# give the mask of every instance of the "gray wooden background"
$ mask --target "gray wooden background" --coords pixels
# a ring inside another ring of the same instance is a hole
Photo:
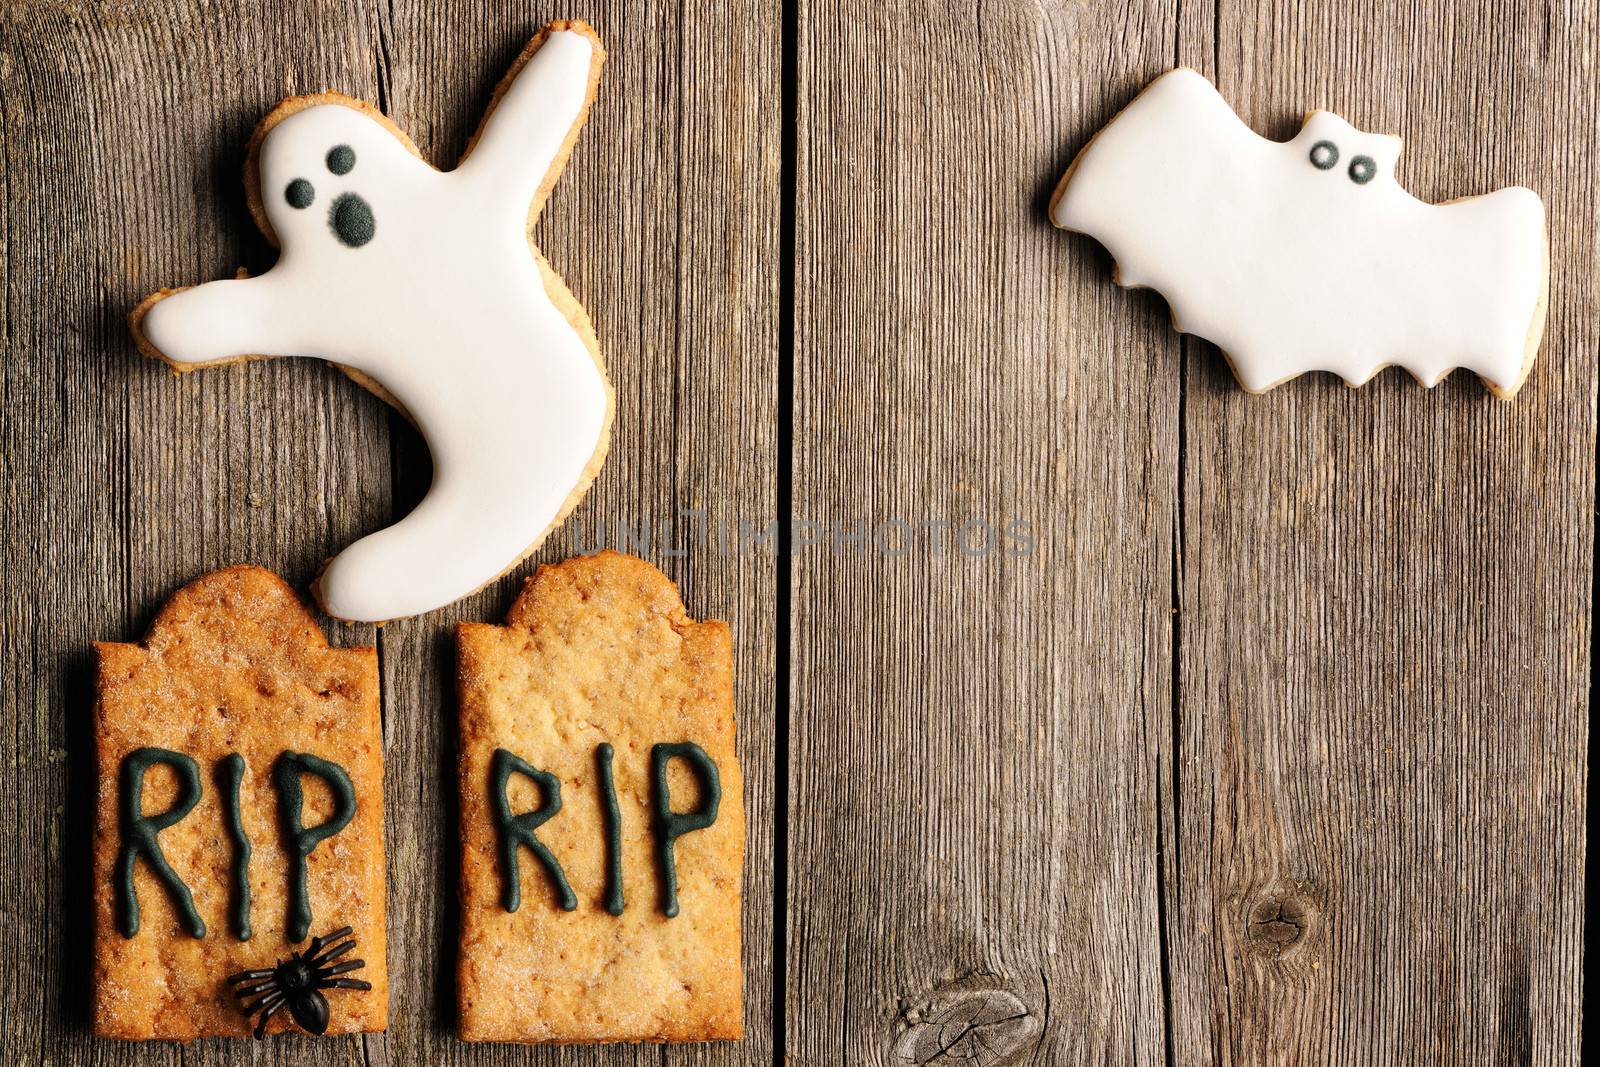
[[[0,1058],[9,1063],[542,1063],[793,1064],[1570,1064],[1579,1056],[1596,451],[1596,217],[1600,194],[1600,4],[1017,0],[824,4],[267,3],[19,0],[0,8],[0,230],[4,499],[0,825],[16,835],[0,868]],[[610,52],[595,111],[539,225],[538,243],[592,313],[618,393],[616,435],[606,469],[570,525],[515,574],[447,610],[377,630],[328,624],[337,641],[379,644],[384,679],[392,1026],[381,1037],[133,1047],[87,1036],[90,640],[137,638],[167,593],[206,569],[251,560],[305,585],[325,556],[414,506],[428,483],[427,451],[404,421],[327,366],[283,361],[174,377],[133,352],[123,314],[149,290],[271,264],[247,214],[239,171],[249,130],[278,97],[331,87],[379,103],[438,165],[454,163],[505,65],[546,19],[591,20]],[[740,1047],[468,1048],[454,1040],[453,623],[498,619],[532,567],[686,508],[761,527],[777,516],[822,523],[824,541],[780,560],[756,548],[645,552],[679,582],[692,612],[733,621],[750,828],[745,923],[749,1039]],[[1287,138],[1313,105],[1407,140],[1400,180],[1430,201],[1525,183],[1550,212],[1552,303],[1542,356],[1519,400],[1505,405],[1463,375],[1427,392],[1395,370],[1358,392],[1319,376],[1253,399],[1237,389],[1213,346],[1173,334],[1159,296],[1116,289],[1104,250],[1046,225],[1044,199],[1074,151],[1148,80],[1179,63],[1203,70],[1256,130]],[[934,550],[927,523],[999,528],[1029,523],[1032,555]],[[830,537],[899,519],[920,528],[911,550],[893,556]]]

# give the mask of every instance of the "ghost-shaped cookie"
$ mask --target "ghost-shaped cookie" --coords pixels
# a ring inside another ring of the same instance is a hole
[[[1476,372],[1496,395],[1509,399],[1522,385],[1538,350],[1545,316],[1547,261],[1543,204],[1535,193],[1522,187],[1432,206],[1407,194],[1394,179],[1400,139],[1361,132],[1331,112],[1315,111],[1288,143],[1265,140],[1242,123],[1208,80],[1195,71],[1178,68],[1156,79],[1078,154],[1055,191],[1049,213],[1055,225],[1094,236],[1115,258],[1119,285],[1154,288],[1168,299],[1176,329],[1209,339],[1224,350],[1240,383],[1250,392],[1261,392],[1309,370],[1330,371],[1356,387],[1388,365],[1401,366],[1430,388],[1457,366]]]
[[[157,292],[129,317],[141,350],[182,371],[268,355],[316,357],[332,361],[407,414],[425,438],[433,458],[434,480],[423,501],[399,523],[358,540],[328,563],[315,586],[325,610],[339,619],[381,622],[436,609],[478,589],[528,555],[577,502],[604,462],[613,397],[587,315],[530,241],[529,230],[571,150],[594,94],[604,53],[589,26],[571,22],[549,24],[529,43],[500,86],[464,158],[452,172],[436,171],[388,119],[363,102],[332,93],[291,98],[277,105],[256,131],[245,170],[252,212],[281,255],[264,275]]]

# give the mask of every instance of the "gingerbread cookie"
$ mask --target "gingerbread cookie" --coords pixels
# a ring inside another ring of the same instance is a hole
[[[172,595],[141,644],[99,643],[95,723],[99,788],[94,850],[95,947],[93,1027],[99,1037],[177,1039],[283,1031],[295,1025],[313,1032],[347,1033],[385,1030],[387,1011],[381,736],[377,658],[373,648],[331,648],[304,606],[282,580],[261,568],[240,566],[206,575]]]
[[[1547,258],[1543,204],[1535,193],[1520,187],[1432,206],[1408,195],[1394,179],[1400,139],[1361,132],[1330,112],[1313,111],[1292,141],[1279,143],[1260,138],[1239,120],[1209,81],[1194,71],[1179,68],[1155,80],[1080,151],[1056,190],[1049,213],[1057,226],[1090,234],[1107,247],[1117,261],[1119,285],[1156,288],[1168,299],[1176,329],[1205,337],[1223,349],[1243,387],[1259,393],[1309,370],[1330,371],[1356,387],[1387,366],[1401,366],[1430,388],[1457,366],[1476,372],[1496,395],[1510,399],[1522,385],[1537,354],[1546,314]]]
[[[734,748],[731,633],[725,622],[691,620],[672,582],[643,560],[609,551],[538,569],[512,608],[505,626],[465,623],[459,626],[460,770],[463,850],[461,943],[458,986],[461,1036],[466,1040],[527,1042],[692,1041],[742,1038],[740,889],[744,836],[742,779]]]
[[[264,119],[251,143],[245,174],[251,208],[265,235],[282,249],[277,265],[260,277],[219,281],[149,296],[129,317],[141,350],[180,371],[264,356],[306,356],[329,359],[408,415],[427,439],[435,470],[427,497],[401,522],[356,542],[328,563],[315,588],[326,611],[339,619],[380,622],[433,610],[476,590],[526,557],[577,503],[604,462],[613,405],[596,338],[584,310],[530,242],[529,232],[576,140],[596,90],[603,54],[593,30],[578,21],[549,24],[532,40],[502,82],[466,155],[454,171],[438,172],[421,159],[411,141],[374,107],[334,92],[286,99]]]

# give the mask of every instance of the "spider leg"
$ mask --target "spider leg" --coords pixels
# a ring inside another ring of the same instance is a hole
[[[336,988],[362,990],[371,990],[371,983],[364,980],[340,978],[335,978],[322,983],[322,988]]]
[[[263,996],[252,1004],[241,1005],[241,1009],[246,1016],[250,1015],[263,1008],[272,1008],[288,998],[280,991],[274,991]]]
[[[236,996],[242,1000],[265,990],[269,990],[275,987],[276,983],[273,978],[266,978],[249,985],[241,986],[234,991]]]
[[[319,956],[308,955],[303,961],[314,968],[324,966],[340,956],[353,949],[357,943],[353,938],[328,949]]]
[[[269,977],[275,972],[273,968],[242,971],[228,977],[226,981],[231,984],[249,980],[254,980]]]
[[[364,959],[355,959],[330,967],[323,968],[319,967],[316,973],[318,979],[325,979],[339,974],[358,969],[364,966]]]
[[[273,1005],[263,1013],[254,1030],[254,1037],[258,1040],[264,1038],[267,1023],[271,1016],[283,1008],[288,1001],[284,999]]]
[[[308,960],[316,955],[323,946],[346,936],[352,933],[352,927],[346,926],[330,933],[313,938],[305,952],[301,954],[303,958]]]

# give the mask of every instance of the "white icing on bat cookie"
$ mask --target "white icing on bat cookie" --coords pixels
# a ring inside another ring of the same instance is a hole
[[[1543,328],[1547,277],[1543,205],[1535,193],[1521,187],[1433,206],[1406,194],[1393,177],[1400,140],[1359,131],[1329,112],[1313,112],[1293,140],[1279,143],[1259,137],[1240,121],[1209,81],[1193,70],[1179,69],[1155,80],[1083,148],[1056,190],[1050,213],[1056,225],[1096,237],[1115,257],[1121,286],[1155,288],[1168,299],[1176,328],[1208,338],[1225,351],[1243,387],[1258,393],[1309,370],[1331,371],[1357,386],[1386,366],[1398,364],[1430,388],[1455,366],[1472,370],[1503,398],[1514,396],[1531,366]]]
[[[258,132],[259,184],[252,186],[253,209],[282,249],[278,262],[261,277],[215,282],[150,299],[134,312],[134,329],[148,351],[181,370],[257,356],[305,356],[332,360],[402,408],[419,427],[433,456],[434,478],[427,496],[405,520],[356,542],[330,562],[318,581],[318,594],[328,614],[348,620],[383,621],[437,609],[483,586],[531,552],[588,486],[604,457],[612,396],[586,315],[531,245],[527,232],[584,121],[604,55],[596,37],[581,23],[553,24],[532,41],[499,92],[468,154],[453,172],[435,171],[373,108],[341,96],[297,98],[281,103]]]

